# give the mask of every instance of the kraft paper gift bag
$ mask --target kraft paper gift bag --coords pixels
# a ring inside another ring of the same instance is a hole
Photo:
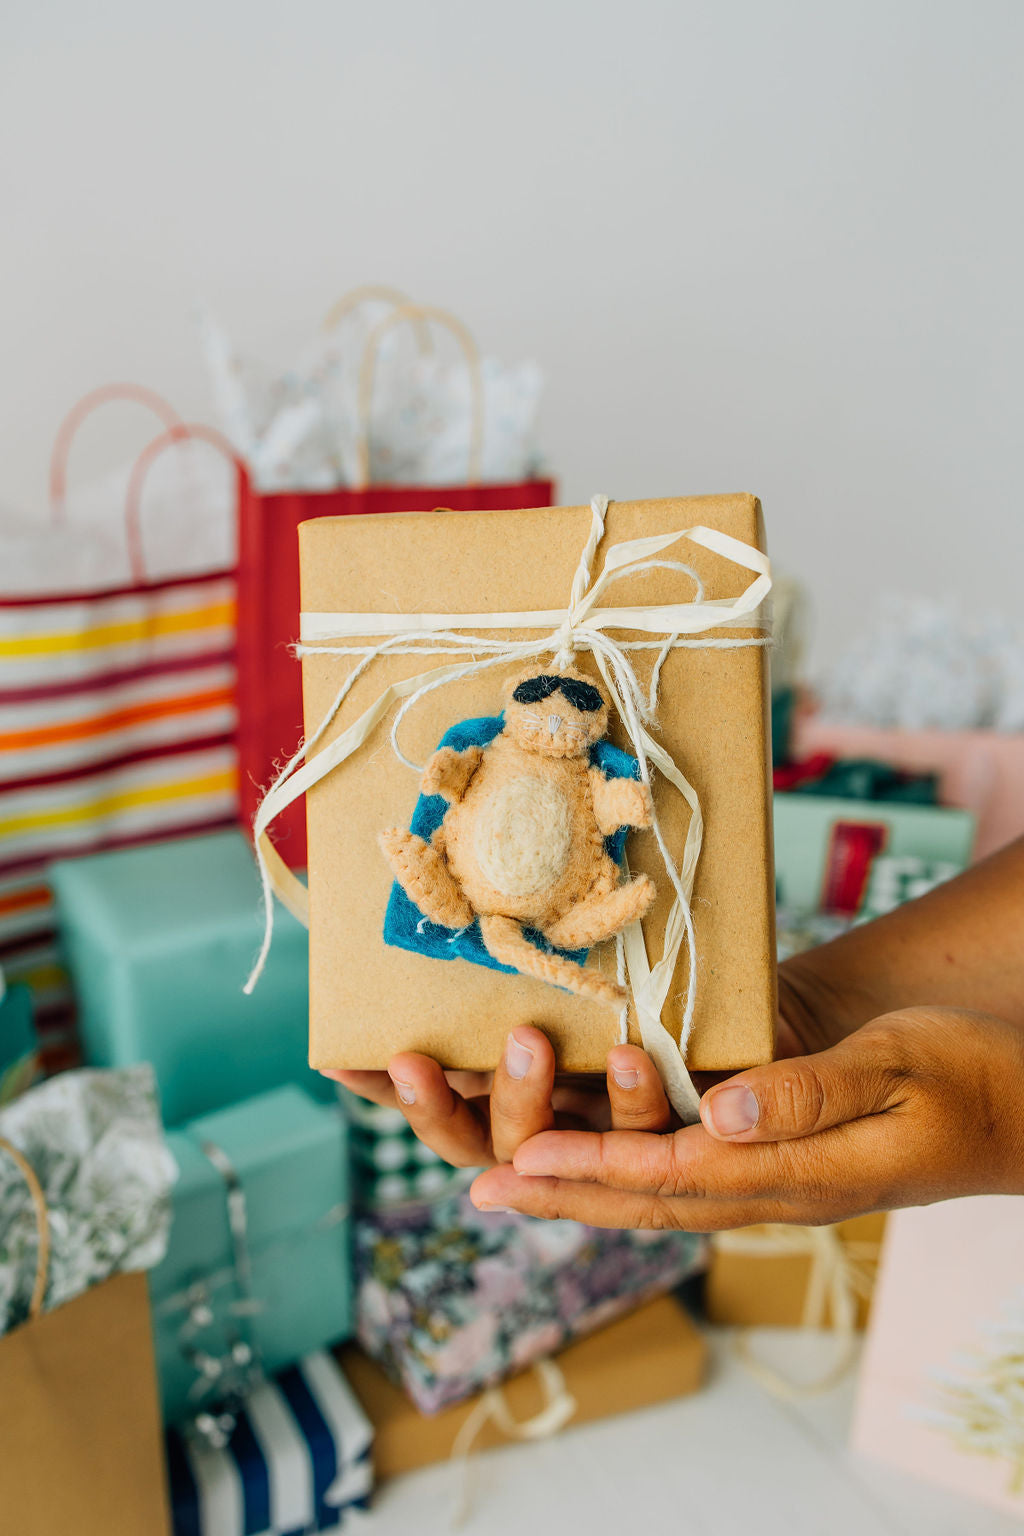
[[[409,304],[401,294],[374,286],[345,296],[329,315],[324,347],[312,362],[303,398],[281,409],[257,435],[250,400],[243,398],[216,336],[207,338],[225,425],[252,468],[239,505],[239,711],[240,791],[243,822],[249,826],[277,762],[294,750],[302,736],[301,684],[290,648],[298,637],[299,583],[297,528],[305,519],[404,512],[412,510],[535,507],[553,501],[553,482],[537,474],[523,454],[494,454],[502,435],[501,394],[464,326],[445,312]],[[403,327],[428,351],[435,324],[451,332],[460,344],[465,399],[452,400],[441,376],[421,381],[417,395],[431,402],[426,410],[392,385],[382,402],[375,384],[380,355]],[[274,833],[282,855],[294,869],[306,863],[305,825],[300,806],[286,812]],[[331,347],[332,335],[344,317],[368,321],[354,346],[355,370],[344,369],[344,349]],[[412,423],[417,441],[403,452],[385,451],[399,427]],[[454,455],[429,451],[454,435]],[[279,387],[287,402],[287,379]]]
[[[157,1536],[169,1530],[161,1430],[145,1275],[141,1272],[116,1274],[50,1311],[41,1312],[50,1261],[47,1205],[32,1166],[11,1144],[0,1140],[0,1158],[14,1159],[31,1192],[39,1237],[28,1317],[0,1339],[0,1487],[3,1528],[20,1536],[51,1536],[67,1530],[85,1536]]]
[[[596,677],[595,650],[616,698],[607,761],[629,763],[641,750],[651,767],[655,827],[625,841],[630,874],[649,876],[658,893],[646,916],[623,935],[630,995],[627,1031],[651,1050],[680,1112],[692,1119],[697,1099],[681,1064],[708,1070],[741,1068],[771,1059],[775,1016],[774,929],[766,639],[761,605],[771,586],[759,501],[740,495],[529,510],[318,520],[300,530],[307,765],[287,773],[266,798],[255,825],[271,883],[310,924],[310,1062],[316,1067],[382,1068],[396,1050],[424,1051],[451,1068],[493,1069],[510,1026],[530,1022],[546,1029],[565,1072],[600,1072],[624,1025],[617,1008],[509,970],[445,956],[480,955],[478,925],[458,932],[426,928],[427,953],[417,951],[424,923],[410,923],[403,948],[383,936],[393,877],[377,841],[385,827],[408,828],[419,790],[418,771],[449,729],[501,731],[502,688],[528,661],[540,674],[559,669],[565,653],[582,672]],[[276,814],[308,788],[309,899],[267,846],[264,833]],[[590,951],[590,975],[612,997],[620,962],[617,943],[605,942]],[[396,727],[403,761],[389,745],[388,728],[402,699],[414,706]],[[655,724],[644,699],[660,671]]]

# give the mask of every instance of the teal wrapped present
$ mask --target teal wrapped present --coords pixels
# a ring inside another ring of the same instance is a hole
[[[306,930],[285,912],[259,989],[249,998],[241,990],[262,937],[261,894],[253,856],[242,832],[231,830],[55,863],[52,873],[61,938],[76,992],[84,1057],[90,1066],[120,1066],[146,1060],[155,1067],[165,1124],[173,1126],[286,1082],[296,1082],[327,1102],[332,1086],[310,1070],[307,1061],[308,964]]]
[[[38,1045],[34,1025],[32,994],[26,986],[16,986],[5,989],[2,973],[0,973],[0,1106],[15,1098],[32,1084],[38,1072]]]
[[[349,1183],[345,1122],[337,1107],[320,1104],[291,1084],[212,1115],[202,1117],[169,1134],[168,1142],[179,1169],[167,1255],[149,1275],[155,1340],[165,1418],[172,1424],[228,1397],[243,1397],[263,1374],[281,1371],[305,1354],[347,1337],[352,1322],[348,1211]]]

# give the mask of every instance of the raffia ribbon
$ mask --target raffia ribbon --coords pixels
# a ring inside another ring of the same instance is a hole
[[[678,863],[666,844],[656,807],[651,826],[675,897],[667,919],[662,956],[651,966],[639,921],[625,930],[619,950],[620,967],[627,972],[643,1046],[654,1060],[670,1100],[685,1124],[699,1119],[699,1097],[684,1064],[696,1001],[697,967],[691,901],[704,829],[699,797],[679,765],[653,737],[660,667],[671,649],[764,646],[771,642],[763,637],[711,635],[720,628],[768,628],[764,607],[773,583],[767,555],[749,544],[704,525],[610,545],[598,576],[591,573],[604,534],[608,497],[595,495],[591,503],[591,523],[565,609],[486,613],[302,613],[300,654],[348,657],[354,662],[323,719],[267,791],[253,823],[265,905],[265,931],[260,953],[244,990],[251,992],[261,974],[271,944],[274,895],[308,927],[308,893],[274,849],[267,830],[276,816],[360,749],[395,703],[400,705],[390,729],[395,753],[414,770],[398,744],[398,732],[405,714],[430,692],[495,667],[550,654],[564,666],[578,649],[591,652],[638,762],[641,781],[650,788],[652,765],[685,801],[691,812],[682,856]],[[464,659],[388,685],[369,708],[325,746],[320,746],[355,682],[379,657],[397,654],[453,654]],[[600,601],[614,582],[654,568],[677,570],[696,585],[697,600],[660,605],[603,606]],[[687,540],[754,574],[754,579],[737,598],[706,600],[697,572],[681,562],[664,558],[666,550]],[[687,989],[678,1042],[661,1020],[684,942],[689,954]],[[656,656],[647,687],[641,686],[629,654],[649,650]],[[493,639],[493,631],[541,631],[533,640]],[[611,631],[641,632],[658,638],[647,640],[615,639]]]
[[[489,1422],[507,1439],[514,1441],[533,1441],[554,1437],[574,1418],[578,1405],[568,1389],[564,1374],[553,1358],[543,1358],[532,1365],[542,1388],[544,1403],[537,1413],[525,1420],[517,1421],[512,1415],[502,1386],[490,1388],[481,1395],[468,1417],[460,1427],[452,1446],[451,1459],[461,1464],[462,1474],[458,1501],[452,1519],[452,1529],[460,1529],[471,1512],[473,1492],[473,1459],[479,1437]]]
[[[840,1224],[814,1228],[779,1223],[712,1234],[712,1244],[719,1252],[754,1258],[805,1258],[811,1261],[799,1326],[804,1329],[825,1329],[827,1314],[839,1347],[838,1360],[821,1376],[807,1383],[792,1380],[756,1356],[751,1345],[751,1329],[742,1329],[736,1337],[736,1350],[751,1375],[774,1396],[793,1399],[831,1389],[846,1375],[856,1355],[857,1301],[870,1299],[881,1245],[880,1240],[845,1240],[840,1234]]]

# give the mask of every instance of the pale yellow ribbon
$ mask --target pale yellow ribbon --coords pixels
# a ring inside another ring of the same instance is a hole
[[[507,1440],[534,1441],[552,1437],[560,1432],[574,1417],[578,1405],[568,1389],[563,1372],[552,1358],[544,1358],[534,1363],[533,1369],[539,1379],[544,1396],[543,1407],[528,1420],[518,1421],[513,1418],[502,1387],[494,1387],[483,1392],[459,1430],[453,1443],[451,1459],[461,1464],[462,1472],[459,1499],[452,1520],[453,1529],[459,1529],[468,1517],[472,1502],[472,1459],[478,1438],[488,1423],[492,1423]]]
[[[749,1372],[773,1395],[790,1399],[831,1389],[846,1375],[856,1355],[857,1301],[870,1299],[873,1287],[873,1268],[879,1257],[880,1241],[844,1240],[837,1224],[818,1228],[781,1224],[770,1224],[712,1234],[713,1247],[723,1253],[754,1258],[807,1258],[810,1264],[799,1327],[806,1329],[824,1329],[827,1312],[839,1347],[838,1358],[825,1374],[807,1383],[791,1380],[756,1356],[751,1346],[750,1329],[743,1329],[736,1337],[736,1349]]]
[[[622,939],[642,1043],[656,1064],[672,1104],[687,1124],[698,1119],[699,1097],[684,1064],[695,1004],[697,972],[691,902],[704,825],[698,797],[678,765],[646,729],[654,725],[658,674],[668,651],[677,647],[726,648],[768,644],[766,639],[708,637],[708,630],[726,627],[767,627],[762,610],[773,584],[768,560],[763,551],[705,525],[618,543],[608,548],[600,574],[591,580],[591,566],[604,532],[607,497],[593,497],[591,525],[565,610],[460,614],[426,613],[302,613],[300,653],[358,657],[318,727],[290,760],[263,799],[253,824],[265,902],[265,938],[245,990],[250,993],[261,973],[272,939],[272,895],[308,926],[308,892],[276,852],[266,832],[277,815],[359,750],[394,704],[401,703],[390,732],[396,753],[408,763],[397,742],[403,715],[427,693],[497,665],[552,652],[563,666],[575,650],[590,650],[638,759],[641,780],[649,786],[651,764],[681,794],[692,812],[678,868],[665,842],[656,811],[651,826],[676,897],[668,915],[662,957],[650,966],[640,923],[631,924]],[[377,657],[390,654],[469,654],[471,658],[389,684],[367,710],[311,759],[307,756],[329,729],[351,688]],[[698,601],[616,608],[599,606],[599,600],[616,580],[656,567],[678,570],[697,583]],[[681,540],[688,540],[755,574],[755,579],[737,598],[705,601],[700,581],[690,567],[660,557]],[[684,939],[691,958],[680,1040],[676,1041],[661,1019]],[[626,651],[649,650],[658,652],[648,690],[642,689]],[[497,640],[466,632],[478,628],[494,631],[536,629],[548,632],[528,641]],[[615,641],[609,630],[639,631],[660,637],[652,641]],[[336,644],[383,635],[389,637],[369,644]]]

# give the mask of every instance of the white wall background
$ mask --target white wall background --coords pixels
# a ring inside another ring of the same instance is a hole
[[[0,25],[0,421],[0,500],[42,506],[48,441],[65,406],[94,383],[124,376],[152,383],[190,414],[210,415],[189,315],[197,298],[210,303],[245,349],[284,362],[343,288],[385,279],[461,312],[491,352],[538,357],[549,376],[544,438],[566,499],[752,488],[764,499],[775,556],[814,589],[822,655],[854,628],[863,597],[879,588],[950,594],[1013,608],[1024,544],[1018,495],[1023,333],[1021,294],[1024,6],[1017,0],[441,0],[243,0],[96,0],[8,6]],[[141,424],[126,417],[93,433],[75,465],[83,474],[140,439]]]

